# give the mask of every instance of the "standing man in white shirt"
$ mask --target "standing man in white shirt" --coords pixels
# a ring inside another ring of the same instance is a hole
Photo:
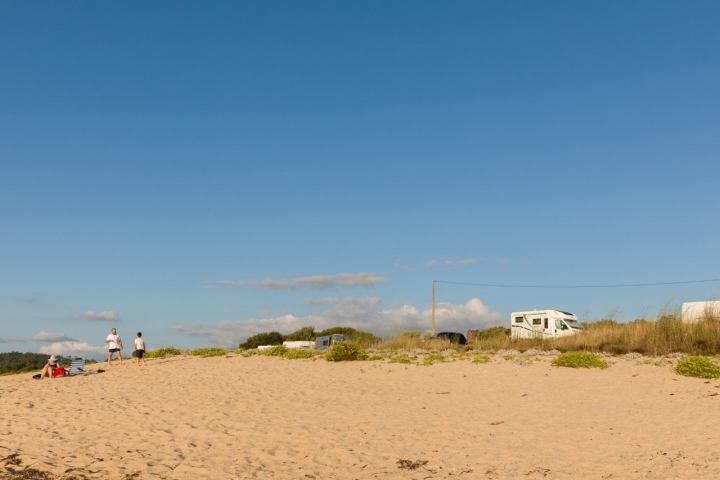
[[[122,349],[122,341],[115,328],[111,328],[111,333],[106,339],[105,343],[108,344],[109,349],[108,356],[108,365],[110,365],[113,353],[117,353],[117,356],[120,364],[122,364],[122,357],[121,353]]]

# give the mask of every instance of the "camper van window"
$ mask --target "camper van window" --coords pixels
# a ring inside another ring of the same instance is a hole
[[[542,319],[540,318],[534,318],[533,321],[533,325],[541,325],[542,323]]]
[[[556,319],[555,322],[555,326],[557,330],[560,330],[567,329],[567,327],[562,320],[558,319]]]
[[[515,323],[523,323],[523,317],[515,317]]]
[[[547,329],[548,329],[548,320],[546,317],[544,320],[544,328]]]
[[[574,329],[583,329],[582,325],[576,320],[568,319],[564,319],[564,320],[567,324],[570,327]]]

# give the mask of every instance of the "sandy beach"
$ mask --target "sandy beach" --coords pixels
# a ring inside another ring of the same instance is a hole
[[[36,381],[28,374],[0,378],[0,456],[3,475],[27,466],[64,478],[159,478],[174,479],[221,478],[355,479],[504,478],[720,478],[720,382],[678,376],[670,369],[621,359],[606,370],[580,370],[552,367],[547,359],[520,366],[496,355],[487,365],[461,361],[425,366],[390,364],[381,361],[339,363],[230,355],[216,358],[178,357],[150,360],[144,369],[127,360],[122,366],[91,365],[86,376]]]

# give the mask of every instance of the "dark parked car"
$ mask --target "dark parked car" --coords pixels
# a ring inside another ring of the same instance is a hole
[[[438,339],[447,340],[453,343],[463,345],[467,343],[466,338],[462,333],[452,332],[439,332],[429,337],[429,339]]]

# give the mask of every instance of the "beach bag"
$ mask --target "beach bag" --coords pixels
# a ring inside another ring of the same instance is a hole
[[[133,357],[137,357],[137,350],[135,350],[133,351],[131,356]]]
[[[65,375],[65,371],[63,367],[59,367],[55,369],[54,369],[51,374],[53,378],[60,377]]]

